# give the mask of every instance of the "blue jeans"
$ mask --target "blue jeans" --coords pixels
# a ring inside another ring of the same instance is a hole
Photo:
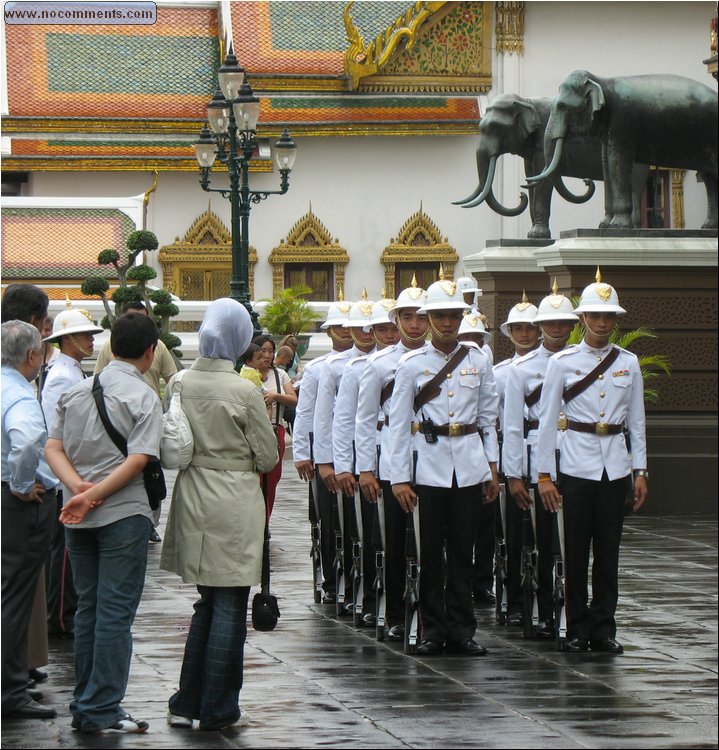
[[[125,695],[132,652],[131,628],[144,586],[149,535],[153,524],[147,517],[135,515],[99,528],[85,529],[66,528],[66,543],[70,556],[78,602],[75,620],[75,687],[70,709],[73,716],[73,727],[85,731],[103,729],[114,725],[127,714],[120,704]]]
[[[210,730],[217,729],[232,723],[240,718],[239,697],[243,679],[243,657],[247,628],[247,607],[250,587],[217,587],[197,586],[201,598],[196,602],[186,645],[180,679],[180,689],[168,700],[171,714],[199,720],[201,729]]]

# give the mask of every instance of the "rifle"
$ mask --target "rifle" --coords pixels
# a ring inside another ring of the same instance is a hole
[[[536,546],[536,501],[534,489],[531,485],[531,446],[527,445],[527,450],[529,479],[526,483],[531,502],[530,509],[523,511],[522,528],[521,583],[522,593],[524,638],[530,639],[535,637],[538,623],[538,603],[537,598],[538,584],[537,579],[538,557]]]
[[[355,526],[352,541],[352,567],[350,573],[352,585],[353,615],[353,626],[362,628],[363,622],[362,618],[363,610],[364,585],[363,550],[363,541],[362,499],[358,482],[356,481],[354,495],[354,514]]]
[[[405,600],[405,626],[404,653],[414,656],[420,639],[419,600],[420,552],[419,518],[418,503],[411,514],[408,514],[406,536],[406,580],[404,596]],[[413,451],[413,477],[412,486],[416,488],[417,451]]]
[[[311,533],[311,545],[310,556],[312,560],[313,582],[313,594],[315,603],[320,603],[322,599],[322,587],[323,579],[321,555],[321,527],[319,505],[319,498],[317,478],[317,472],[315,468],[309,487],[309,517]],[[309,432],[309,436],[311,457],[313,461],[313,433]]]
[[[336,587],[336,615],[339,616],[345,614],[345,586],[344,563],[344,497],[341,490],[335,494],[335,501],[334,508],[337,515],[337,524],[335,527],[335,552],[334,567]]]
[[[376,572],[374,584],[376,607],[376,639],[380,641],[384,640],[385,635],[386,615],[386,600],[385,561],[386,529],[385,522],[384,501],[382,491],[379,492],[377,500],[377,508],[380,536],[380,548],[375,551]],[[377,466],[379,467],[380,446],[377,446]]]
[[[563,508],[561,505],[555,515],[553,526],[553,538],[552,542],[553,552],[553,593],[555,636],[557,651],[563,651],[566,638],[567,621],[566,616],[565,570],[564,560],[565,556],[565,543]],[[560,451],[556,450],[557,485],[558,486]]]
[[[506,505],[507,500],[506,493],[506,481],[502,474],[501,458],[502,440],[500,432],[499,445],[499,451],[500,460],[499,473],[500,487],[498,503],[494,510],[495,532],[494,571],[496,595],[496,603],[495,618],[498,624],[503,625],[508,624],[508,602],[506,586],[507,574],[507,528]]]

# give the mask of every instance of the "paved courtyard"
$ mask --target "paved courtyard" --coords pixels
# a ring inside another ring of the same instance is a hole
[[[53,721],[3,721],[2,746],[8,748],[234,748],[370,747],[374,748],[717,748],[717,517],[632,517],[626,522],[622,553],[618,637],[627,647],[623,656],[558,654],[549,643],[522,640],[521,629],[496,626],[491,608],[478,608],[478,640],[490,650],[487,658],[469,659],[455,656],[420,658],[403,655],[400,644],[374,641],[373,631],[357,630],[348,619],[336,619],[330,606],[312,603],[306,485],[297,480],[290,458],[286,460],[272,521],[272,588],[279,598],[282,615],[277,630],[267,633],[248,631],[242,704],[250,720],[247,727],[217,733],[171,729],[165,720],[168,698],[176,687],[195,590],[159,568],[160,545],[151,546],[145,591],[135,624],[134,656],[125,706],[131,714],[150,721],[149,733],[137,736],[84,736],[71,730],[68,708],[72,686],[72,641],[51,642],[49,680],[42,685],[46,703],[56,706],[59,716]]]

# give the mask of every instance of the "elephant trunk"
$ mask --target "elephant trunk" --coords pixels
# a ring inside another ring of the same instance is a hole
[[[491,188],[486,200],[487,204],[494,212],[506,217],[512,217],[517,216],[524,212],[529,202],[526,193],[521,193],[519,205],[512,209],[507,208],[496,199]]]

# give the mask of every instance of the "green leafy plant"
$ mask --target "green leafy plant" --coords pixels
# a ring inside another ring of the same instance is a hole
[[[261,324],[271,335],[297,335],[312,329],[315,323],[321,316],[318,312],[314,311],[305,297],[312,292],[311,288],[305,285],[296,285],[282,290],[278,298],[261,300],[268,303],[259,319]]]
[[[644,384],[644,397],[646,403],[657,404],[660,397],[659,391],[651,385],[652,381],[661,374],[671,376],[671,364],[669,358],[662,354],[637,355]],[[617,325],[610,336],[610,343],[631,351],[632,344],[643,339],[657,339],[658,337],[652,329],[644,327],[622,332]],[[568,340],[568,345],[577,344],[584,338],[585,329],[579,322],[574,328]],[[579,302],[579,298],[571,298],[575,307]]]

